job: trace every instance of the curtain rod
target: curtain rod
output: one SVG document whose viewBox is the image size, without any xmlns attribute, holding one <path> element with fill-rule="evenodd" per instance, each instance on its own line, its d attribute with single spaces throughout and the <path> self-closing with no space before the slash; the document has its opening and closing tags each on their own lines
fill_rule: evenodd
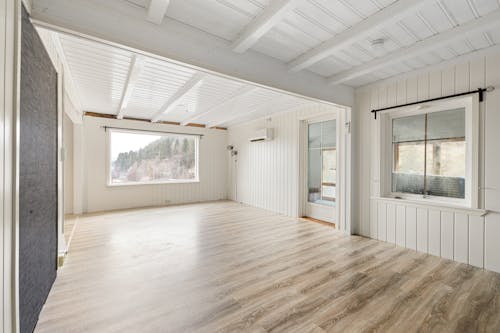
<svg viewBox="0 0 500 333">
<path fill-rule="evenodd" d="M 473 94 L 479 94 L 479 102 L 483 102 L 484 98 L 484 92 L 490 92 L 496 89 L 492 86 L 485 88 L 479 88 L 476 90 L 444 96 L 420 101 L 409 103 L 393 106 L 379 109 L 375 109 L 370 112 L 374 114 L 374 119 L 377 119 L 377 113 L 380 112 L 386 111 L 391 109 L 403 107 L 420 104 L 428 102 L 436 101 L 451 98 L 463 96 Z"/>
<path fill-rule="evenodd" d="M 196 136 L 200 137 L 200 138 L 204 136 L 204 134 L 190 133 L 175 132 L 169 131 L 149 130 L 137 129 L 108 126 L 100 126 L 106 131 L 109 129 L 114 129 L 128 131 L 142 132 L 149 133 L 156 133 L 173 134 L 187 136 Z"/>
</svg>

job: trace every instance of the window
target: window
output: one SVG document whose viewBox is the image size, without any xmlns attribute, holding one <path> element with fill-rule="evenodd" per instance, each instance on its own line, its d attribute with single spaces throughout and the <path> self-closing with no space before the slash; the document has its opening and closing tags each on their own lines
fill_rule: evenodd
<svg viewBox="0 0 500 333">
<path fill-rule="evenodd" d="M 161 133 L 109 129 L 109 152 L 110 156 L 109 175 L 109 185 L 127 185 L 151 183 L 190 182 L 198 181 L 198 149 L 199 137 L 190 135 L 165 134 Z"/>
<path fill-rule="evenodd" d="M 308 124 L 308 201 L 314 203 L 332 206 L 334 204 L 336 196 L 336 167 L 337 163 L 336 148 L 336 120 Z"/>
<path fill-rule="evenodd" d="M 465 127 L 465 108 L 457 109 L 393 119 L 392 125 L 393 139 L 393 157 L 392 188 L 393 192 L 420 194 L 465 199 L 465 175 L 466 160 Z"/>
<path fill-rule="evenodd" d="M 472 133 L 477 133 L 477 129 L 473 129 L 473 119 L 477 119 L 477 108 L 472 108 L 472 96 L 464 99 L 424 106 L 412 111 L 402 110 L 391 113 L 387 118 L 385 130 L 387 136 L 391 138 L 387 143 L 385 156 L 387 168 L 387 190 L 392 196 L 405 197 L 413 199 L 431 199 L 448 201 L 469 206 L 474 206 L 476 196 L 472 189 L 477 187 L 477 155 L 477 140 Z M 392 162 L 387 161 L 392 156 Z"/>
</svg>

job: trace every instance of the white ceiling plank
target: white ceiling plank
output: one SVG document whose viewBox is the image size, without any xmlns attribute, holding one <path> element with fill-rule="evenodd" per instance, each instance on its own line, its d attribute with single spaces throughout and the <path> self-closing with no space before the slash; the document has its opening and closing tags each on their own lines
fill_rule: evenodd
<svg viewBox="0 0 500 333">
<path fill-rule="evenodd" d="M 62 46 L 60 38 L 57 33 L 51 32 L 50 36 L 51 36 L 53 43 L 62 65 L 65 79 L 68 84 L 65 88 L 69 95 L 73 105 L 76 109 L 78 113 L 78 122 L 76 123 L 81 123 L 81 118 L 83 115 L 83 106 L 80 94 L 76 86 L 75 81 L 67 60 L 66 55 Z"/>
<path fill-rule="evenodd" d="M 140 74 L 143 69 L 146 62 L 146 58 L 140 55 L 134 55 L 130 67 L 129 73 L 125 87 L 122 97 L 117 115 L 117 119 L 122 119 L 126 108 L 134 90 Z"/>
<path fill-rule="evenodd" d="M 159 27 L 145 20 L 144 8 L 126 5 L 123 1 L 107 1 L 104 7 L 101 1 L 75 0 L 43 0 L 45 6 L 35 6 L 31 20 L 37 26 L 82 37 L 89 40 L 102 42 L 161 60 L 185 64 L 192 69 L 204 68 L 215 75 L 233 78 L 240 82 L 253 82 L 277 91 L 287 91 L 300 96 L 305 96 L 337 104 L 352 106 L 354 102 L 354 88 L 343 85 L 333 88 L 325 84 L 325 78 L 317 74 L 307 71 L 296 73 L 289 72 L 285 64 L 264 54 L 250 50 L 242 54 L 235 53 L 227 41 L 177 20 L 165 19 Z M 180 1 L 176 4 L 189 4 L 193 1 Z M 116 22 L 124 22 L 117 30 Z M 216 1 L 202 1 L 208 3 L 216 3 Z M 115 107 L 114 113 L 119 102 L 119 97 Z M 173 8 L 173 1 L 169 11 Z M 120 90 L 120 98 L 123 87 Z"/>
<path fill-rule="evenodd" d="M 443 0 L 437 0 L 437 3 L 441 10 L 445 15 L 452 26 L 456 26 L 458 24 L 456 19 L 451 13 L 447 7 L 444 3 Z"/>
<path fill-rule="evenodd" d="M 316 47 L 306 52 L 288 64 L 290 71 L 299 71 L 308 67 L 330 56 L 336 52 L 358 41 L 368 37 L 375 31 L 396 23 L 411 13 L 416 11 L 432 0 L 399 0 L 372 15 L 351 28 L 340 33 Z"/>
<path fill-rule="evenodd" d="M 193 77 L 180 88 L 178 90 L 160 109 L 151 119 L 152 122 L 158 122 L 163 115 L 168 113 L 174 109 L 182 100 L 188 93 L 195 89 L 201 84 L 203 80 L 206 75 L 205 73 L 195 73 Z"/>
<path fill-rule="evenodd" d="M 411 79 L 421 75 L 448 69 L 453 66 L 462 64 L 479 59 L 484 59 L 484 57 L 497 56 L 500 52 L 500 44 L 498 44 L 493 46 L 481 49 L 465 54 L 445 60 L 439 63 L 405 72 L 384 79 L 372 80 L 367 80 L 367 82 L 361 85 L 357 85 L 363 90 L 367 88 L 382 85 L 392 84 L 396 82 L 401 82 L 407 79 Z"/>
<path fill-rule="evenodd" d="M 377 70 L 394 63 L 403 61 L 417 56 L 443 46 L 443 44 L 449 44 L 454 41 L 461 40 L 465 37 L 472 34 L 483 31 L 496 26 L 500 26 L 500 9 L 487 15 L 462 25 L 453 28 L 447 31 L 416 43 L 409 47 L 390 53 L 383 57 L 379 58 L 333 76 L 328 80 L 330 84 L 338 83 L 347 81 Z"/>
<path fill-rule="evenodd" d="M 148 7 L 147 12 L 147 21 L 157 24 L 161 24 L 166 13 L 170 2 L 170 0 L 151 0 Z"/>
<path fill-rule="evenodd" d="M 233 42 L 232 47 L 233 51 L 240 53 L 247 51 L 250 48 L 266 33 L 283 19 L 287 13 L 296 8 L 299 3 L 304 0 L 272 0 L 268 7 L 264 8 L 261 14 L 256 17 L 240 34 L 238 38 Z"/>
<path fill-rule="evenodd" d="M 469 7 L 469 8 L 473 14 L 475 18 L 478 18 L 480 15 L 477 8 L 473 2 L 472 0 L 466 0 Z"/>
<path fill-rule="evenodd" d="M 267 101 L 260 103 L 255 108 L 248 110 L 244 112 L 237 112 L 235 113 L 231 112 L 227 112 L 227 115 L 221 119 L 214 121 L 208 123 L 206 127 L 210 128 L 217 127 L 226 123 L 235 121 L 239 119 L 247 117 L 258 113 L 264 110 L 273 108 L 273 105 L 279 105 L 290 99 L 291 97 L 287 95 L 277 95 L 271 102 Z M 233 111 L 232 109 L 228 111 Z"/>
<path fill-rule="evenodd" d="M 208 115 L 213 112 L 225 106 L 238 99 L 248 95 L 257 90 L 258 88 L 254 86 L 247 85 L 239 89 L 234 93 L 219 103 L 213 106 L 207 110 L 193 116 L 181 122 L 181 125 L 186 125 L 198 119 Z"/>
</svg>

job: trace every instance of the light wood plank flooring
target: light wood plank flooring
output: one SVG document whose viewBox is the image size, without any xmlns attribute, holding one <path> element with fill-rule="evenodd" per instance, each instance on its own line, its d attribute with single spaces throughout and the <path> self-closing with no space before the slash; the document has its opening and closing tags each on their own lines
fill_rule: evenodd
<svg viewBox="0 0 500 333">
<path fill-rule="evenodd" d="M 69 253 L 42 312 L 36 332 L 268 332 L 500 332 L 500 275 L 362 237 L 347 237 L 332 228 L 320 224 L 282 216 L 263 210 L 231 202 L 219 202 L 192 205 L 113 212 L 86 216 L 79 219 Z"/>
</svg>

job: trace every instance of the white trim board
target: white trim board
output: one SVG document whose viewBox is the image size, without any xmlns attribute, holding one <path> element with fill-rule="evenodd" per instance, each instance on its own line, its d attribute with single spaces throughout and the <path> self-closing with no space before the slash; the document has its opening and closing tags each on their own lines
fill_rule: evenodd
<svg viewBox="0 0 500 333">
<path fill-rule="evenodd" d="M 1 248 L 0 253 L 2 271 L 0 275 L 0 297 L 1 301 L 0 310 L 0 332 L 6 333 L 19 332 L 19 317 L 18 300 L 19 296 L 18 245 L 18 170 L 19 166 L 18 159 L 19 140 L 18 133 L 19 115 L 20 63 L 21 0 L 8 0 L 0 2 L 0 55 L 0 116 L 2 120 L 0 128 L 0 135 L 3 141 L 0 151 L 0 186 L 2 190 L 2 201 L 0 201 L 0 214 L 2 221 L 0 225 Z"/>
</svg>

